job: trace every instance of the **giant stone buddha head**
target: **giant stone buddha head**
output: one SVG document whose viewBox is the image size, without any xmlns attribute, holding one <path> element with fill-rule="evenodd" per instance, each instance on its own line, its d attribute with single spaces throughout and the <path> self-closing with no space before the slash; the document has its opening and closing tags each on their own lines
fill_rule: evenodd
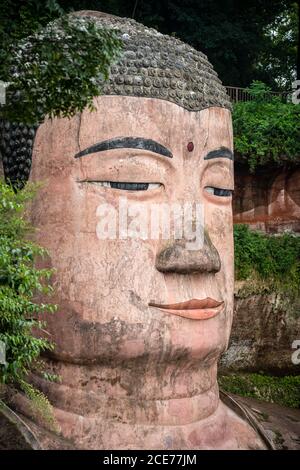
<svg viewBox="0 0 300 470">
<path fill-rule="evenodd" d="M 59 312 L 47 318 L 48 329 L 56 346 L 48 361 L 49 368 L 61 376 L 61 384 L 49 384 L 36 376 L 35 381 L 48 394 L 64 437 L 70 439 L 77 448 L 240 448 L 260 446 L 252 432 L 220 402 L 216 378 L 218 358 L 228 345 L 233 313 L 233 241 L 232 230 L 233 148 L 230 104 L 224 88 L 205 55 L 177 39 L 163 35 L 132 20 L 85 10 L 74 15 L 91 18 L 101 26 L 118 30 L 124 44 L 123 57 L 111 68 L 110 79 L 104 86 L 102 95 L 94 100 L 96 112 L 85 111 L 71 119 L 47 120 L 36 129 L 5 123 L 2 150 L 5 175 L 11 180 L 30 180 L 44 183 L 31 210 L 32 220 L 37 229 L 37 239 L 49 252 L 48 266 L 55 268 L 53 301 L 58 304 Z M 187 215 L 191 227 L 198 227 L 200 239 L 195 243 L 183 230 L 180 237 L 172 231 L 176 218 L 172 219 L 169 232 L 154 237 L 149 226 L 169 217 L 168 210 L 177 207 L 177 219 L 189 204 L 200 209 Z M 162 217 L 151 214 L 152 207 L 165 209 Z"/>
</svg>

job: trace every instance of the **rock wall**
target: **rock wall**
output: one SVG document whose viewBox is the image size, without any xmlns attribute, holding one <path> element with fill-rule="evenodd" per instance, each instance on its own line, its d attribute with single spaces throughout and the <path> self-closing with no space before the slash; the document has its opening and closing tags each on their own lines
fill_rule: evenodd
<svg viewBox="0 0 300 470">
<path fill-rule="evenodd" d="M 300 297 L 291 299 L 288 295 L 274 293 L 270 294 L 251 293 L 246 295 L 241 284 L 237 283 L 235 298 L 235 306 L 230 347 L 221 360 L 221 368 L 225 370 L 271 371 L 275 373 L 300 373 L 300 367 L 292 363 L 291 357 L 294 351 L 292 344 L 294 340 L 300 340 Z M 292 168 L 282 169 L 271 167 L 262 168 L 251 174 L 246 166 L 238 161 L 235 166 L 235 191 L 233 203 L 234 223 L 247 223 L 251 228 L 271 233 L 281 233 L 285 231 L 300 233 L 300 167 L 296 165 Z"/>
<path fill-rule="evenodd" d="M 255 174 L 251 174 L 246 166 L 237 162 L 235 168 L 235 192 L 233 204 L 234 218 L 234 223 L 244 223 L 249 225 L 253 228 L 265 231 L 269 233 L 278 233 L 288 230 L 296 232 L 300 232 L 300 167 L 296 166 L 290 169 L 282 169 L 266 167 L 258 170 Z"/>
<path fill-rule="evenodd" d="M 242 282 L 235 295 L 235 304 L 232 331 L 229 348 L 222 358 L 220 363 L 222 371 L 265 371 L 277 374 L 300 373 L 300 365 L 293 364 L 292 355 L 295 351 L 292 346 L 293 341 L 300 340 L 300 296 L 292 298 L 283 294 L 254 294 L 248 295 L 243 293 L 243 287 Z"/>
</svg>

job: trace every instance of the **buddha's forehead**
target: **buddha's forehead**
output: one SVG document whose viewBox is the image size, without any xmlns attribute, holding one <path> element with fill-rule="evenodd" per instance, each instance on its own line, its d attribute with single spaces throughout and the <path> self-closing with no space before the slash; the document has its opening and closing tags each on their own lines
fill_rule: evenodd
<svg viewBox="0 0 300 470">
<path fill-rule="evenodd" d="M 219 107 L 212 107 L 199 111 L 189 111 L 176 104 L 163 100 L 141 97 L 101 96 L 94 99 L 95 111 L 84 110 L 81 114 L 71 119 L 59 119 L 47 120 L 39 128 L 36 136 L 33 155 L 33 171 L 36 177 L 46 178 L 58 173 L 62 170 L 66 171 L 65 176 L 70 171 L 76 175 L 80 169 L 93 168 L 96 173 L 98 167 L 105 165 L 109 167 L 112 157 L 118 158 L 138 156 L 145 154 L 158 158 L 173 166 L 187 159 L 195 165 L 205 165 L 204 156 L 209 152 L 222 148 L 232 149 L 232 139 L 231 114 L 229 110 Z M 152 151 L 153 145 L 162 147 L 163 157 Z M 189 143 L 193 143 L 193 150 L 189 153 L 188 148 Z M 231 169 L 232 163 L 228 159 L 224 161 Z M 145 166 L 149 160 L 144 159 Z M 168 158 L 168 154 L 172 154 L 172 158 Z"/>
<path fill-rule="evenodd" d="M 137 137 L 150 138 L 161 144 L 171 147 L 185 146 L 191 141 L 200 148 L 214 146 L 232 146 L 231 112 L 225 108 L 219 107 L 212 107 L 198 111 L 190 111 L 174 103 L 159 99 L 139 97 L 104 96 L 94 99 L 96 111 L 91 113 L 87 110 L 82 113 L 80 121 L 80 128 L 78 132 L 80 148 L 84 148 L 102 140 L 118 137 Z"/>
</svg>

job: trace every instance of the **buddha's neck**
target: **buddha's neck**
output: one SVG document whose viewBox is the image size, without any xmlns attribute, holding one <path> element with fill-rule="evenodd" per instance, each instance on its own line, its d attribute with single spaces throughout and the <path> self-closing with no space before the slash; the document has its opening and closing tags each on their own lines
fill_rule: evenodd
<svg viewBox="0 0 300 470">
<path fill-rule="evenodd" d="M 204 367 L 198 366 L 197 374 L 194 366 L 190 364 L 185 369 L 169 365 L 164 367 L 162 379 L 162 364 L 158 364 L 152 370 L 146 367 L 135 387 L 132 386 L 136 371 L 132 368 L 87 366 L 59 362 L 51 363 L 53 372 L 60 373 L 63 382 L 58 384 L 42 381 L 37 377 L 33 377 L 34 382 L 46 393 L 53 405 L 57 424 L 62 430 L 57 436 L 45 431 L 45 420 L 41 421 L 36 413 L 32 416 L 30 411 L 32 407 L 24 395 L 19 393 L 12 395 L 13 405 L 24 415 L 30 418 L 33 428 L 43 449 L 109 449 L 113 450 L 140 449 L 184 450 L 193 449 L 265 449 L 264 444 L 248 423 L 237 416 L 220 401 L 216 379 L 216 364 Z"/>
<path fill-rule="evenodd" d="M 59 408 L 61 407 L 69 412 L 85 416 L 98 414 L 104 419 L 115 420 L 125 423 L 162 425 L 191 423 L 206 418 L 214 412 L 218 404 L 218 390 L 216 378 L 216 364 L 201 368 L 201 363 L 188 363 L 184 364 L 180 362 L 169 364 L 139 364 L 135 363 L 112 367 L 96 365 L 77 365 L 59 362 L 50 362 L 53 371 L 62 377 L 61 384 L 42 384 L 43 388 L 47 388 L 50 400 Z"/>
</svg>

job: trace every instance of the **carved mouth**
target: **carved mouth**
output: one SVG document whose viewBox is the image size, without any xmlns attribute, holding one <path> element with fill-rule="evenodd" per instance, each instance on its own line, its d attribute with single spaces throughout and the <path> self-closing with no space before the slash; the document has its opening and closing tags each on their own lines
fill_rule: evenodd
<svg viewBox="0 0 300 470">
<path fill-rule="evenodd" d="M 183 302 L 171 304 L 157 304 L 150 301 L 149 306 L 154 307 L 166 312 L 186 318 L 196 320 L 200 320 L 212 318 L 217 315 L 223 310 L 224 306 L 224 301 L 217 301 L 209 297 L 201 300 L 197 299 L 193 299 Z"/>
</svg>

